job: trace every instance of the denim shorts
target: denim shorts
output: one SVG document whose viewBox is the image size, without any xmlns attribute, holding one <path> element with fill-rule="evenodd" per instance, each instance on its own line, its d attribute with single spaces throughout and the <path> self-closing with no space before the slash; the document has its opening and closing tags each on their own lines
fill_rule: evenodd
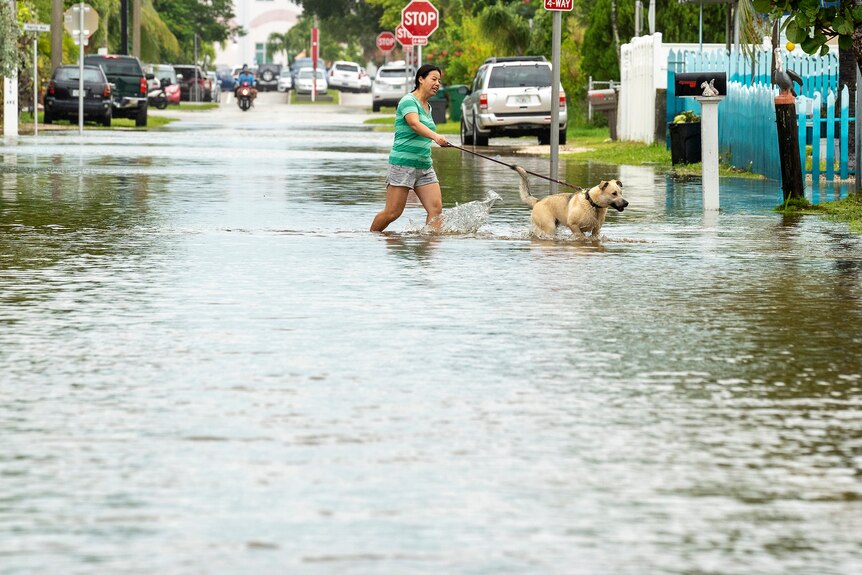
<svg viewBox="0 0 862 575">
<path fill-rule="evenodd" d="M 424 169 L 401 165 L 389 164 L 389 167 L 386 181 L 388 185 L 403 187 L 412 189 L 439 182 L 433 167 Z"/>
</svg>

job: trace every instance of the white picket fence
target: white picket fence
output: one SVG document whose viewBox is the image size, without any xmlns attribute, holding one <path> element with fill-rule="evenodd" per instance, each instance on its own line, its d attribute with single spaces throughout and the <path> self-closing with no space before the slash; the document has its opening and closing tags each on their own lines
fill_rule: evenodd
<svg viewBox="0 0 862 575">
<path fill-rule="evenodd" d="M 655 142 L 656 120 L 656 90 L 667 88 L 667 76 L 668 56 L 671 50 L 690 50 L 699 48 L 698 44 L 663 44 L 661 32 L 652 35 L 637 37 L 621 47 L 620 62 L 621 82 L 618 106 L 617 127 L 619 139 L 651 143 Z M 724 44 L 703 44 L 703 50 L 712 50 L 723 49 Z"/>
</svg>

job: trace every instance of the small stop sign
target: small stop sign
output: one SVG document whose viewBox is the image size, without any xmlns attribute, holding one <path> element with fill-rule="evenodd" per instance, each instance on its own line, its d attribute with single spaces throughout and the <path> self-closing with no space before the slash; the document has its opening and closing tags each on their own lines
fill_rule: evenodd
<svg viewBox="0 0 862 575">
<path fill-rule="evenodd" d="M 378 48 L 383 52 L 389 52 L 394 49 L 396 43 L 396 39 L 394 34 L 387 31 L 379 34 L 376 39 L 376 44 Z"/>
<path fill-rule="evenodd" d="M 402 24 L 406 31 L 415 37 L 428 37 L 436 30 L 439 24 L 439 11 L 427 0 L 412 0 L 402 11 Z"/>
</svg>

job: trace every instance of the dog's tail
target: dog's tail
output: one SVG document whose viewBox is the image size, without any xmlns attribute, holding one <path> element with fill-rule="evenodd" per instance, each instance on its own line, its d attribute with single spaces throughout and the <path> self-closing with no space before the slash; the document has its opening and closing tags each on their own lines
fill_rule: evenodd
<svg viewBox="0 0 862 575">
<path fill-rule="evenodd" d="M 519 185 L 520 199 L 521 197 L 522 202 L 532 207 L 540 200 L 531 195 L 529 185 L 527 172 L 521 167 L 516 165 L 512 168 L 520 174 L 521 181 Z"/>
</svg>

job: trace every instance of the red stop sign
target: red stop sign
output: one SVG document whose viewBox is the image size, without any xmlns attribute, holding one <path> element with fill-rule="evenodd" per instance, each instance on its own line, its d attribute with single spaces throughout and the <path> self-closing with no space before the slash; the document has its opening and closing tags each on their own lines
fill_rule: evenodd
<svg viewBox="0 0 862 575">
<path fill-rule="evenodd" d="M 427 0 L 414 0 L 402 9 L 402 19 L 401 23 L 407 32 L 416 37 L 428 37 L 436 30 L 439 24 L 439 11 Z"/>
<path fill-rule="evenodd" d="M 400 23 L 395 30 L 395 35 L 398 43 L 399 43 L 404 47 L 413 46 L 413 38 Z"/>
<path fill-rule="evenodd" d="M 389 52 L 394 49 L 396 43 L 396 39 L 394 33 L 388 32 L 382 32 L 377 36 L 376 40 L 376 44 L 379 49 L 384 52 Z"/>
</svg>

